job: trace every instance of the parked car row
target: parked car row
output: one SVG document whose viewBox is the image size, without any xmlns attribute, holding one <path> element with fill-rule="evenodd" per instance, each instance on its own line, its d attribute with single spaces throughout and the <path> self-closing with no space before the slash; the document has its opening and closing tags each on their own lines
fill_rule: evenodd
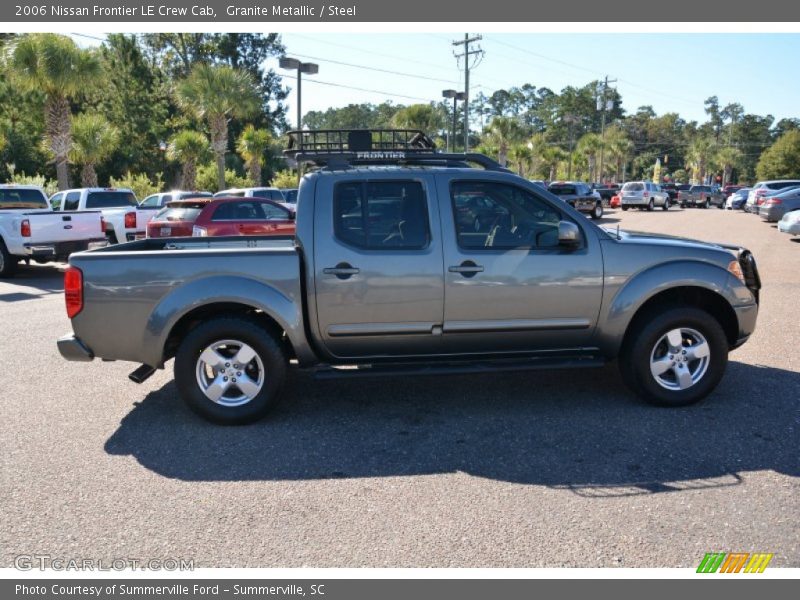
<svg viewBox="0 0 800 600">
<path fill-rule="evenodd" d="M 726 199 L 725 208 L 732 210 L 742 210 L 746 212 L 759 215 L 765 222 L 772 223 L 777 222 L 779 231 L 793 235 L 800 235 L 800 180 L 788 180 L 775 180 L 759 182 L 751 188 L 739 188 Z"/>
</svg>

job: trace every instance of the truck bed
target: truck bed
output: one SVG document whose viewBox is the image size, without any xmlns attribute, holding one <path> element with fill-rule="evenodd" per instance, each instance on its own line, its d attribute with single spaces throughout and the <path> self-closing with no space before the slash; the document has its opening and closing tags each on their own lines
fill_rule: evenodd
<svg viewBox="0 0 800 600">
<path fill-rule="evenodd" d="M 70 265 L 81 270 L 83 278 L 83 309 L 72 320 L 74 333 L 86 343 L 93 354 L 108 359 L 134 361 L 157 367 L 163 363 L 163 349 L 170 331 L 182 317 L 210 302 L 238 304 L 267 312 L 284 327 L 284 331 L 303 331 L 303 302 L 300 258 L 292 237 L 224 237 L 220 238 L 180 238 L 146 239 L 75 254 L 70 257 Z"/>
</svg>

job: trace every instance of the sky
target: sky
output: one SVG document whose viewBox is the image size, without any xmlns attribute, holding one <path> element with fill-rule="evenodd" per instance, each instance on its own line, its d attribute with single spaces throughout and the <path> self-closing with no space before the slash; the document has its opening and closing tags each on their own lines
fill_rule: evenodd
<svg viewBox="0 0 800 600">
<path fill-rule="evenodd" d="M 651 105 L 658 114 L 677 112 L 687 120 L 705 121 L 704 99 L 716 94 L 722 106 L 737 101 L 750 113 L 775 115 L 776 119 L 800 116 L 800 80 L 796 77 L 800 46 L 800 34 L 714 34 L 612 33 L 502 34 L 485 34 L 478 45 L 485 51 L 480 63 L 470 73 L 470 96 L 480 91 L 488 96 L 496 90 L 528 83 L 558 92 L 567 85 L 580 86 L 608 75 L 623 97 L 623 108 L 630 114 L 643 105 Z M 319 74 L 303 76 L 302 112 L 365 102 L 378 103 L 388 100 L 401 105 L 441 99 L 442 89 L 463 89 L 463 64 L 455 60 L 452 40 L 464 36 L 447 33 L 315 34 L 283 33 L 282 38 L 288 56 L 319 64 Z M 289 72 L 279 70 L 276 58 L 267 64 L 287 77 L 283 81 L 292 90 L 287 98 L 289 121 L 296 123 L 296 83 Z M 97 41 L 75 37 L 83 45 L 93 45 Z"/>
</svg>

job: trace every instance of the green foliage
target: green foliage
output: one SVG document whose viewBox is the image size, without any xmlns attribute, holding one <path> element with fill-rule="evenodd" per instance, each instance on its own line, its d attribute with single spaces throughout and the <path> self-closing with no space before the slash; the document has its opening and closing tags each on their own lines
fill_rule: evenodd
<svg viewBox="0 0 800 600">
<path fill-rule="evenodd" d="M 124 176 L 118 179 L 113 177 L 109 178 L 109 183 L 110 187 L 128 188 L 132 190 L 138 199 L 141 200 L 150 195 L 161 192 L 164 188 L 164 183 L 160 172 L 155 174 L 155 178 L 152 180 L 145 173 L 133 174 L 127 171 Z"/>
<path fill-rule="evenodd" d="M 6 182 L 21 185 L 35 185 L 43 188 L 46 194 L 50 196 L 58 191 L 58 184 L 56 180 L 48 179 L 44 175 L 36 174 L 31 176 L 26 175 L 24 171 L 16 172 L 14 164 L 7 164 L 6 168 L 10 175 Z"/>
<path fill-rule="evenodd" d="M 684 184 L 688 183 L 689 177 L 688 172 L 683 169 L 676 169 L 671 175 L 672 180 L 676 183 L 680 184 Z"/>
<path fill-rule="evenodd" d="M 794 130 L 786 133 L 782 136 L 762 154 L 757 166 L 756 172 L 758 179 L 764 180 L 775 179 L 787 179 L 800 178 L 800 131 Z"/>
<path fill-rule="evenodd" d="M 214 192 L 220 191 L 220 189 L 247 187 L 251 187 L 255 184 L 247 177 L 238 175 L 234 170 L 226 168 L 224 172 L 224 188 L 218 186 L 216 165 L 212 163 L 201 165 L 197 168 L 196 189 Z"/>
<path fill-rule="evenodd" d="M 296 188 L 298 184 L 298 177 L 296 172 L 288 169 L 276 172 L 269 185 L 280 189 L 291 188 Z"/>
<path fill-rule="evenodd" d="M 72 160 L 81 164 L 87 163 L 96 164 L 106 160 L 115 150 L 120 142 L 120 134 L 118 129 L 110 124 L 102 115 L 94 113 L 82 113 L 72 118 L 72 125 L 73 147 L 71 155 Z"/>
</svg>

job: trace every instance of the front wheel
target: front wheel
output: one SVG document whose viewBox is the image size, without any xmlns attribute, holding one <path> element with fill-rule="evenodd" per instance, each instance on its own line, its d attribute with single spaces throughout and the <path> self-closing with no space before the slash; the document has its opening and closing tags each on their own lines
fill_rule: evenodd
<svg viewBox="0 0 800 600">
<path fill-rule="evenodd" d="M 652 198 L 650 198 L 648 202 L 647 209 L 649 211 L 653 211 L 654 209 L 654 199 Z"/>
<path fill-rule="evenodd" d="M 705 209 L 709 209 L 711 204 L 710 201 L 710 199 L 706 199 L 704 204 L 703 207 Z"/>
<path fill-rule="evenodd" d="M 727 339 L 719 322 L 706 311 L 692 307 L 685 306 L 654 311 L 634 325 L 626 338 L 620 357 L 620 369 L 624 380 L 631 389 L 647 401 L 656 405 L 677 407 L 696 403 L 713 391 L 725 373 L 728 357 Z"/>
<path fill-rule="evenodd" d="M 287 360 L 277 340 L 259 324 L 250 319 L 235 317 L 223 317 L 207 321 L 191 330 L 181 343 L 175 356 L 174 375 L 179 394 L 192 410 L 209 421 L 226 425 L 251 423 L 263 418 L 277 403 L 287 370 Z"/>
<path fill-rule="evenodd" d="M 663 205 L 662 208 L 663 211 L 667 211 L 669 208 L 669 199 L 665 200 Z"/>
<path fill-rule="evenodd" d="M 622 211 L 627 211 L 629 207 L 624 205 L 622 206 L 621 207 Z"/>
<path fill-rule="evenodd" d="M 591 213 L 591 217 L 593 220 L 597 220 L 603 217 L 603 208 L 602 203 L 597 203 L 593 209 Z"/>
</svg>

